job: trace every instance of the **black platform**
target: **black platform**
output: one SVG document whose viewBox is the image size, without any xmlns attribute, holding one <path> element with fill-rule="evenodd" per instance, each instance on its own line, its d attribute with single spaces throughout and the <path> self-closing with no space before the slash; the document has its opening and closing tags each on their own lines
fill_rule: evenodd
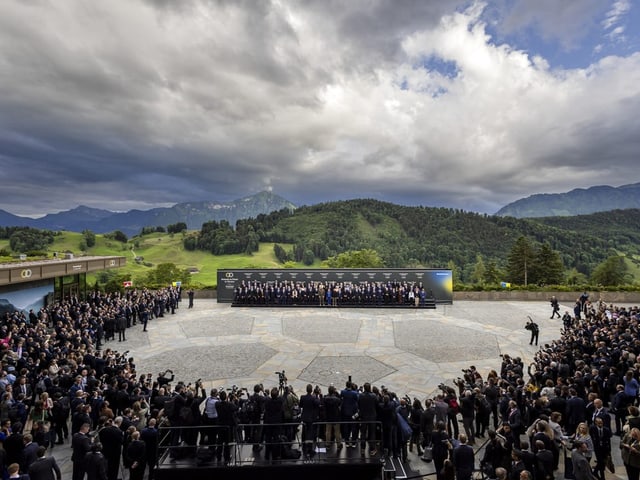
<svg viewBox="0 0 640 480">
<path fill-rule="evenodd" d="M 359 448 L 344 448 L 340 451 L 333 445 L 325 449 L 320 442 L 314 455 L 308 458 L 271 460 L 264 459 L 263 450 L 257 453 L 250 444 L 231 444 L 231 458 L 230 462 L 218 461 L 214 458 L 204 462 L 193 452 L 178 455 L 179 458 L 172 458 L 168 450 L 158 459 L 155 476 L 158 480 L 173 479 L 180 477 L 191 480 L 218 478 L 249 479 L 262 478 L 276 478 L 280 480 L 297 479 L 309 480 L 314 479 L 332 480 L 347 479 L 378 480 L 382 478 L 385 459 L 378 455 L 370 456 L 368 452 L 362 457 Z"/>
</svg>

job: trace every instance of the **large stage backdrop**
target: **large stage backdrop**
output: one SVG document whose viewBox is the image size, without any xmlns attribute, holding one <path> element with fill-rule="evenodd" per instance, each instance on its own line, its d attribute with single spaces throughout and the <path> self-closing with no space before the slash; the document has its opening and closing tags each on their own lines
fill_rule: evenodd
<svg viewBox="0 0 640 480">
<path fill-rule="evenodd" d="M 452 271 L 445 269 L 236 269 L 219 269 L 217 276 L 217 303 L 232 303 L 234 298 L 234 290 L 243 281 L 247 283 L 255 281 L 265 284 L 274 284 L 280 282 L 320 282 L 326 284 L 336 282 L 357 284 L 398 282 L 417 283 L 422 283 L 426 291 L 432 293 L 432 297 L 437 304 L 452 304 L 453 294 L 453 288 Z"/>
</svg>

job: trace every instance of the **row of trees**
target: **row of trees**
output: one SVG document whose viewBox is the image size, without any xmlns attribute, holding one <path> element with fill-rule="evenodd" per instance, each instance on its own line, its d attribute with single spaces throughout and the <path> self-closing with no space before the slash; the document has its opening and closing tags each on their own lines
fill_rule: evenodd
<svg viewBox="0 0 640 480">
<path fill-rule="evenodd" d="M 207 251 L 215 255 L 238 254 L 251 254 L 258 251 L 260 242 L 260 238 L 250 225 L 243 229 L 238 228 L 234 229 L 225 219 L 219 222 L 213 221 L 204 223 L 200 231 L 192 234 L 186 235 L 183 242 L 184 248 L 189 251 L 200 250 Z"/>
<path fill-rule="evenodd" d="M 42 230 L 30 227 L 0 227 L 0 238 L 9 239 L 9 245 L 12 251 L 18 253 L 45 252 L 50 245 L 53 244 L 56 233 L 49 230 Z"/>
</svg>

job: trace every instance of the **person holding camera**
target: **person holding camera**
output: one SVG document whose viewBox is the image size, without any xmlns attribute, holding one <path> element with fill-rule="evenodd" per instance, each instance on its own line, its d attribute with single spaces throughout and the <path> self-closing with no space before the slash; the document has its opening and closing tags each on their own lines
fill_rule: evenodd
<svg viewBox="0 0 640 480">
<path fill-rule="evenodd" d="M 172 370 L 168 369 L 164 371 L 166 372 L 161 372 L 159 373 L 156 381 L 157 381 L 158 387 L 163 387 L 170 383 L 174 380 L 175 376 Z M 167 377 L 167 373 L 169 373 L 172 375 L 169 377 Z"/>
<path fill-rule="evenodd" d="M 526 330 L 530 331 L 531 335 L 529 345 L 531 345 L 535 342 L 536 347 L 538 344 L 539 331 L 539 327 L 537 323 L 535 323 L 529 316 L 529 321 L 526 323 L 525 328 Z"/>
</svg>

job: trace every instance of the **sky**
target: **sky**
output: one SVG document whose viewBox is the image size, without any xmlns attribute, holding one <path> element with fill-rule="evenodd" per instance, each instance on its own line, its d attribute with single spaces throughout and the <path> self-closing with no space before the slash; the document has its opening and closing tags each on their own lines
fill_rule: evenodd
<svg viewBox="0 0 640 480">
<path fill-rule="evenodd" d="M 598 185 L 617 186 L 640 182 L 640 0 L 506 0 L 484 1 L 424 0 L 108 0 L 3 0 L 0 7 L 0 208 L 16 215 L 36 217 L 85 205 L 115 211 L 161 207 L 192 201 L 228 201 L 268 190 L 299 205 L 369 197 L 404 205 L 441 206 L 491 214 L 512 201 L 538 193 L 557 193 Z"/>
</svg>

